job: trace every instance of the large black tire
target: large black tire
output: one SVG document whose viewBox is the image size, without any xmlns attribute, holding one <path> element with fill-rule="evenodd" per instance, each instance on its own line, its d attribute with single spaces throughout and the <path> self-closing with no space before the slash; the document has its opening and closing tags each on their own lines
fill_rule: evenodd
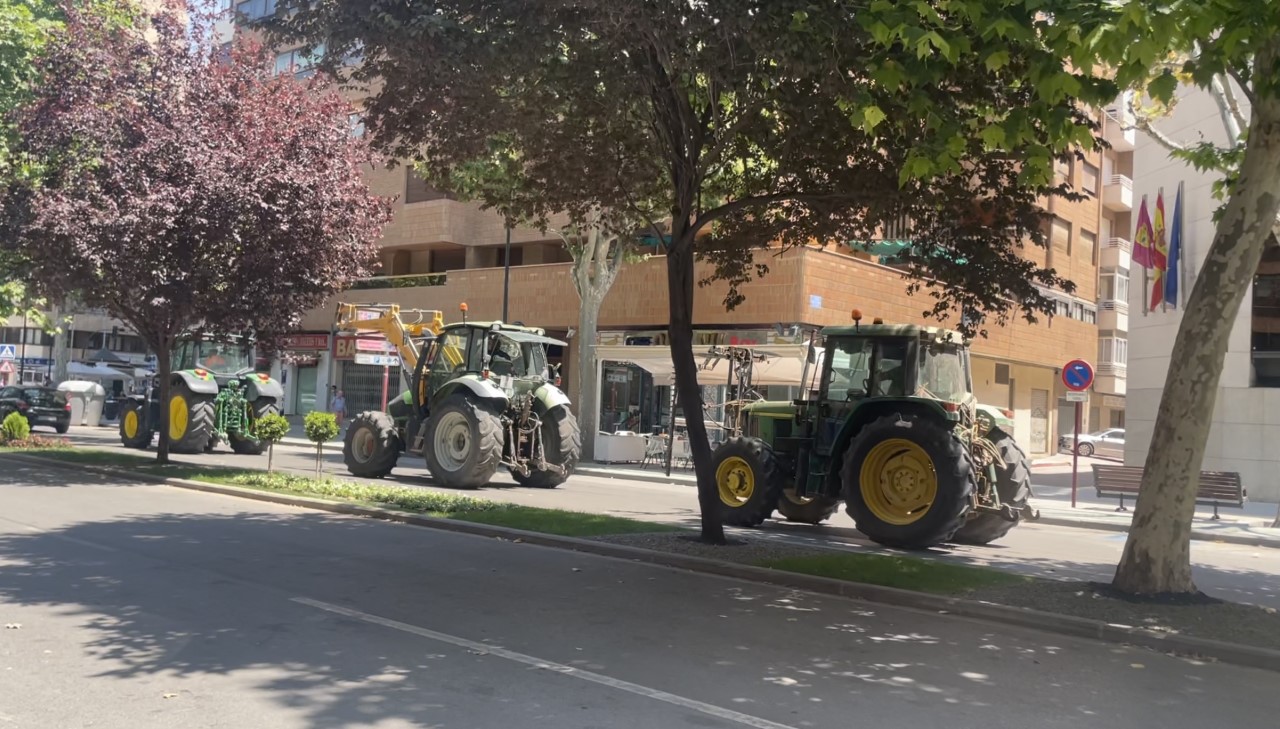
<svg viewBox="0 0 1280 729">
<path fill-rule="evenodd" d="M 207 395 L 193 393 L 184 382 L 178 381 L 171 386 L 169 405 L 170 418 L 169 422 L 170 452 L 182 454 L 197 454 L 205 452 L 213 436 L 215 420 L 214 398 Z M 177 411 L 177 401 L 180 397 L 184 404 L 185 418 L 180 422 L 174 418 Z"/>
<path fill-rule="evenodd" d="M 247 455 L 260 455 L 266 452 L 270 444 L 253 437 L 242 437 L 236 434 L 228 434 L 229 444 L 235 453 Z M 275 399 L 268 397 L 260 397 L 251 404 L 252 413 L 249 425 L 250 433 L 254 433 L 256 422 L 260 419 L 270 414 L 279 414 L 279 408 Z"/>
<path fill-rule="evenodd" d="M 712 457 L 723 522 L 730 526 L 751 527 L 758 526 L 771 516 L 779 501 L 786 483 L 786 478 L 771 447 L 759 438 L 735 437 L 728 440 L 715 450 Z"/>
<path fill-rule="evenodd" d="M 1019 510 L 1025 507 L 1031 495 L 1030 461 L 1011 435 L 1000 433 L 998 438 L 993 438 L 993 442 L 1006 466 L 1002 468 L 997 467 L 995 487 L 1003 504 Z M 979 512 L 972 515 L 953 537 L 953 541 L 966 544 L 985 545 L 1003 537 L 1017 525 L 1019 521 L 1009 521 L 997 513 Z"/>
<path fill-rule="evenodd" d="M 130 400 L 121 405 L 119 431 L 122 444 L 127 448 L 145 449 L 150 445 L 154 432 L 145 415 L 143 404 Z"/>
<path fill-rule="evenodd" d="M 376 411 L 366 411 L 360 413 L 351 420 L 344 440 L 343 453 L 344 461 L 351 475 L 367 478 L 382 478 L 390 474 L 397 463 L 401 450 L 401 440 L 393 418 L 387 413 Z"/>
<path fill-rule="evenodd" d="M 533 470 L 526 476 L 513 471 L 512 476 L 520 485 L 539 488 L 554 488 L 565 482 L 575 469 L 581 454 L 581 433 L 575 416 L 564 406 L 559 406 L 548 412 L 542 419 L 542 439 L 544 455 L 547 461 L 562 468 L 563 472 Z"/>
<path fill-rule="evenodd" d="M 450 396 L 433 412 L 428 422 L 423 450 L 426 462 L 433 478 L 442 485 L 450 488 L 473 489 L 482 487 L 488 483 L 501 463 L 504 437 L 500 418 L 493 406 L 467 392 L 461 392 Z"/>
<path fill-rule="evenodd" d="M 797 496 L 794 488 L 786 488 L 778 500 L 777 510 L 788 521 L 812 524 L 819 524 L 831 517 L 839 509 L 840 499 L 826 496 L 802 497 Z"/>
<path fill-rule="evenodd" d="M 971 458 L 965 445 L 940 421 L 926 416 L 897 414 L 880 418 L 864 428 L 846 450 L 841 475 L 846 509 L 860 532 L 879 544 L 906 549 L 924 549 L 948 541 L 965 522 L 975 484 Z M 875 469 L 878 463 L 880 469 L 863 480 L 864 468 Z M 930 494 L 929 483 L 935 484 Z"/>
</svg>

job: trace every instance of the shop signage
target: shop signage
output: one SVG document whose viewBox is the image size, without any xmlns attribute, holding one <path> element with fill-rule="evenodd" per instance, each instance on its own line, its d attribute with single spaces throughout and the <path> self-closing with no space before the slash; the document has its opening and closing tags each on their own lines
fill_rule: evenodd
<svg viewBox="0 0 1280 729">
<path fill-rule="evenodd" d="M 295 334 L 283 336 L 283 349 L 291 351 L 323 351 L 328 349 L 329 345 L 329 335 L 325 334 Z"/>
<path fill-rule="evenodd" d="M 399 358 L 393 355 L 374 354 L 359 352 L 354 355 L 355 363 L 361 365 L 370 365 L 388 367 L 395 367 L 399 366 L 400 362 Z"/>
<path fill-rule="evenodd" d="M 391 343 L 381 338 L 360 337 L 356 339 L 356 347 L 358 351 L 369 352 L 394 353 L 396 349 Z"/>
</svg>

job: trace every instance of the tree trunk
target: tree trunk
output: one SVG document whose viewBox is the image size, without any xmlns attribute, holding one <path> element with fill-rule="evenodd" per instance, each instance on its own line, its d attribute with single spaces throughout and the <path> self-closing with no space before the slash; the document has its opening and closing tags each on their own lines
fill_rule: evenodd
<svg viewBox="0 0 1280 729">
<path fill-rule="evenodd" d="M 576 380 L 578 384 L 578 419 L 582 436 L 582 446 L 583 460 L 590 461 L 594 459 L 594 442 L 598 427 L 599 405 L 597 397 L 597 365 L 595 348 L 597 333 L 599 312 L 604 292 L 599 292 L 599 296 L 595 297 L 590 294 L 582 295 L 577 336 L 578 369 Z"/>
<path fill-rule="evenodd" d="M 726 544 L 720 509 L 720 502 L 712 468 L 710 447 L 703 415 L 701 393 L 697 378 L 697 367 L 693 351 L 692 334 L 695 273 L 694 262 L 693 236 L 690 231 L 678 236 L 673 230 L 673 244 L 667 256 L 670 322 L 669 327 L 669 339 L 679 402 L 684 415 L 696 476 L 702 528 L 701 539 L 709 544 Z"/>
<path fill-rule="evenodd" d="M 51 357 L 53 361 L 51 378 L 54 384 L 61 383 L 69 379 L 68 373 L 70 360 L 72 339 L 74 328 L 74 316 L 69 298 L 65 301 L 54 305 L 52 309 L 52 319 L 54 324 L 65 331 L 59 331 L 53 338 L 53 349 Z"/>
<path fill-rule="evenodd" d="M 160 402 L 157 409 L 159 414 L 158 423 L 157 463 L 164 464 L 169 463 L 169 409 L 168 405 L 171 389 L 171 342 L 165 341 L 163 346 L 159 347 L 156 352 L 157 364 L 157 376 L 160 382 Z M 149 397 L 152 390 L 148 388 Z"/>
<path fill-rule="evenodd" d="M 1195 497 L 1230 332 L 1280 210 L 1280 100 L 1272 94 L 1259 94 L 1253 107 L 1248 142 L 1237 184 L 1218 225 L 1208 256 L 1190 294 L 1171 355 L 1170 366 L 1144 468 L 1142 484 L 1126 546 L 1112 583 L 1117 589 L 1134 594 L 1185 593 L 1196 592 L 1190 568 L 1190 531 L 1195 508 Z M 1264 68 L 1271 53 L 1259 54 L 1258 67 Z"/>
<path fill-rule="evenodd" d="M 273 470 L 274 440 L 268 445 L 268 465 L 267 472 L 270 474 Z"/>
</svg>

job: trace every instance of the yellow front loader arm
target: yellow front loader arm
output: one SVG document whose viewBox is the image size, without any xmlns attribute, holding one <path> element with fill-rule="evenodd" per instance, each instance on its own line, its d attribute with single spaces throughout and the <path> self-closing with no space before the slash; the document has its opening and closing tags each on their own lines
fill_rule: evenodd
<svg viewBox="0 0 1280 729">
<path fill-rule="evenodd" d="M 352 332 L 380 332 L 397 350 L 405 369 L 410 372 L 416 371 L 419 355 L 418 345 L 413 341 L 429 335 L 438 336 L 444 329 L 443 312 L 436 310 L 402 309 L 398 304 L 354 304 L 338 303 L 334 324 L 339 331 Z"/>
</svg>

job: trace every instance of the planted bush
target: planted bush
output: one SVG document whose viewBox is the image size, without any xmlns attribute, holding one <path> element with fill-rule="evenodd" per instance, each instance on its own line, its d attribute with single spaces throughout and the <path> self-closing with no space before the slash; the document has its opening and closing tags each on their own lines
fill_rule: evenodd
<svg viewBox="0 0 1280 729">
<path fill-rule="evenodd" d="M 31 430 L 30 425 L 26 417 L 20 413 L 15 411 L 6 416 L 0 426 L 0 436 L 6 444 L 12 443 L 16 441 L 26 441 L 30 436 Z"/>
<path fill-rule="evenodd" d="M 285 437 L 290 429 L 290 424 L 286 418 L 276 413 L 269 413 L 256 421 L 255 428 L 256 437 L 261 441 L 268 443 L 268 466 L 267 471 L 271 472 L 273 468 L 273 457 L 274 445 Z"/>
</svg>

